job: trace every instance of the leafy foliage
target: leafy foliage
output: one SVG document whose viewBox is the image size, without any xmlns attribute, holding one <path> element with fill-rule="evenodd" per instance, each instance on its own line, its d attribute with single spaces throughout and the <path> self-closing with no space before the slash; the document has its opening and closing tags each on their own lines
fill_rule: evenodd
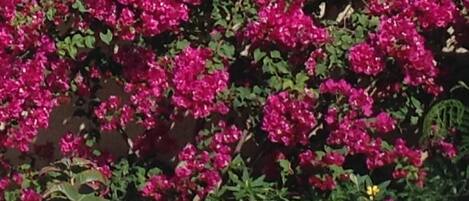
<svg viewBox="0 0 469 201">
<path fill-rule="evenodd" d="M 460 92 L 467 89 L 468 16 L 469 0 L 382 1 L 269 0 L 42 0 L 32 1 L 0 1 L 0 201 L 43 201 L 68 200 L 72 201 L 171 200 L 276 200 L 388 201 L 401 200 L 469 200 L 469 112 L 467 95 Z M 57 140 L 41 144 L 49 126 L 54 125 L 64 106 L 69 115 L 58 125 L 68 131 Z M 109 138 L 121 142 L 118 147 L 103 146 Z M 70 126 L 69 122 L 78 122 L 81 126 Z"/>
<path fill-rule="evenodd" d="M 424 119 L 422 129 L 423 135 L 421 139 L 422 142 L 428 142 L 433 139 L 445 138 L 448 134 L 451 129 L 456 129 L 467 133 L 469 125 L 469 110 L 461 101 L 453 99 L 451 100 L 444 100 L 437 103 L 429 110 Z"/>
<path fill-rule="evenodd" d="M 107 179 L 97 170 L 93 168 L 93 163 L 87 160 L 78 158 L 73 158 L 71 159 L 63 159 L 55 163 L 51 166 L 45 167 L 39 173 L 48 184 L 43 196 L 46 198 L 55 199 L 63 199 L 73 201 L 83 201 L 87 200 L 92 201 L 106 201 L 103 197 L 98 196 L 100 189 L 108 185 Z"/>
</svg>

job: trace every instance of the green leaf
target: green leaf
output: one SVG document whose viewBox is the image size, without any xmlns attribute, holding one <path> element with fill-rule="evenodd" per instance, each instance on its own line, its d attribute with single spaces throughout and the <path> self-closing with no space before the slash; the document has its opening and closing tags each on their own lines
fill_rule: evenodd
<svg viewBox="0 0 469 201">
<path fill-rule="evenodd" d="M 269 183 L 267 183 L 264 181 L 265 177 L 265 175 L 261 175 L 261 176 L 255 179 L 252 183 L 253 186 L 269 186 Z"/>
<path fill-rule="evenodd" d="M 230 168 L 238 170 L 246 166 L 245 165 L 245 164 L 242 157 L 239 155 L 237 155 L 232 161 L 230 165 Z"/>
<path fill-rule="evenodd" d="M 49 21 L 53 21 L 56 13 L 56 9 L 54 8 L 49 8 L 46 13 L 46 17 Z"/>
<path fill-rule="evenodd" d="M 463 81 L 458 81 L 458 84 L 451 88 L 450 91 L 451 92 L 453 92 L 457 89 L 461 88 L 469 90 L 469 86 Z"/>
<path fill-rule="evenodd" d="M 334 46 L 328 44 L 328 45 L 325 46 L 327 52 L 333 54 L 335 54 L 335 51 Z"/>
<path fill-rule="evenodd" d="M 81 13 L 87 12 L 87 10 L 81 0 L 76 0 L 74 4 L 72 4 L 72 8 L 76 9 L 80 12 L 83 12 Z"/>
<path fill-rule="evenodd" d="M 422 103 L 416 98 L 412 96 L 411 98 L 410 96 L 410 100 L 412 104 L 416 110 L 416 113 L 420 115 L 422 115 L 423 111 L 422 107 Z"/>
<path fill-rule="evenodd" d="M 220 20 L 216 20 L 215 25 L 218 25 L 222 27 L 227 27 L 228 26 L 228 22 L 227 21 L 223 19 L 218 19 Z"/>
<path fill-rule="evenodd" d="M 383 190 L 387 188 L 390 184 L 392 182 L 388 181 L 384 181 L 386 182 L 382 182 L 382 183 L 378 185 L 379 189 Z"/>
<path fill-rule="evenodd" d="M 180 40 L 176 42 L 176 48 L 179 50 L 181 50 L 187 47 L 190 43 L 189 41 L 184 39 L 185 40 Z"/>
<path fill-rule="evenodd" d="M 57 190 L 61 192 L 68 198 L 73 201 L 75 201 L 79 200 L 81 196 L 79 192 L 78 193 L 78 189 L 74 188 L 71 184 L 67 183 L 63 183 L 59 185 Z"/>
<path fill-rule="evenodd" d="M 66 54 L 65 50 L 61 49 L 60 50 L 59 48 L 58 53 L 60 56 L 65 56 Z"/>
<path fill-rule="evenodd" d="M 349 177 L 350 181 L 354 184 L 355 184 L 355 185 L 357 188 L 358 189 L 360 188 L 358 179 L 356 175 L 354 174 L 350 174 Z"/>
<path fill-rule="evenodd" d="M 275 64 L 278 71 L 279 72 L 285 74 L 290 74 L 290 71 L 289 71 L 287 62 L 283 61 L 276 63 Z"/>
<path fill-rule="evenodd" d="M 107 180 L 99 171 L 95 170 L 86 170 L 74 176 L 72 180 L 74 181 L 75 185 L 82 185 L 91 182 L 99 182 L 105 184 L 107 183 Z"/>
<path fill-rule="evenodd" d="M 280 52 L 276 50 L 272 51 L 271 50 L 270 55 L 273 59 L 274 58 L 282 59 Z"/>
<path fill-rule="evenodd" d="M 106 33 L 105 34 L 101 33 L 99 34 L 100 38 L 105 44 L 109 45 L 113 38 L 113 34 L 112 34 L 111 30 L 108 29 Z"/>
<path fill-rule="evenodd" d="M 235 47 L 232 45 L 228 43 L 222 43 L 224 44 L 220 47 L 220 51 L 226 56 L 230 58 L 234 58 L 233 57 L 235 53 Z"/>
<path fill-rule="evenodd" d="M 260 60 L 266 56 L 266 53 L 261 51 L 260 49 L 255 49 L 254 52 L 254 60 L 255 62 L 259 62 Z"/>
<path fill-rule="evenodd" d="M 71 45 L 68 49 L 69 55 L 71 58 L 75 59 L 78 51 L 76 47 L 72 46 Z"/>
<path fill-rule="evenodd" d="M 243 181 L 247 182 L 251 179 L 248 178 L 250 178 L 249 173 L 247 168 L 244 168 L 242 173 L 242 177 L 241 177 Z"/>
<path fill-rule="evenodd" d="M 263 64 L 262 69 L 264 73 L 275 74 L 276 74 L 276 70 L 274 64 L 273 64 L 271 59 L 269 57 L 265 57 L 263 60 Z"/>
<path fill-rule="evenodd" d="M 99 197 L 96 196 L 92 194 L 80 194 L 77 188 L 68 183 L 62 183 L 53 186 L 47 190 L 43 197 L 47 197 L 55 192 L 59 192 L 63 194 L 65 196 L 71 201 L 107 201 L 106 199 Z"/>
<path fill-rule="evenodd" d="M 422 132 L 423 134 L 420 140 L 421 143 L 427 143 L 432 138 L 440 139 L 446 137 L 449 129 L 454 128 L 460 128 L 464 121 L 465 116 L 467 116 L 466 106 L 461 101 L 454 99 L 450 99 L 448 100 L 444 100 L 435 104 L 429 111 L 424 118 L 423 123 Z M 439 129 L 433 129 L 434 127 Z"/>
<path fill-rule="evenodd" d="M 309 80 L 309 76 L 305 73 L 303 72 L 299 72 L 301 73 L 296 74 L 296 77 L 295 75 L 296 82 L 301 83 L 303 83 Z"/>
<path fill-rule="evenodd" d="M 365 26 L 369 25 L 368 24 L 367 16 L 365 15 L 361 15 L 358 17 L 358 21 L 361 25 Z"/>
<path fill-rule="evenodd" d="M 292 80 L 288 79 L 283 79 L 282 87 L 284 90 L 290 88 L 294 88 L 294 84 Z"/>
<path fill-rule="evenodd" d="M 328 169 L 332 170 L 333 174 L 333 176 L 338 176 L 344 173 L 344 169 L 341 167 L 336 165 L 332 165 L 328 167 L 330 168 Z"/>
<path fill-rule="evenodd" d="M 315 70 L 316 75 L 325 76 L 327 68 L 328 67 L 324 64 L 320 63 L 321 64 L 317 64 Z"/>
<path fill-rule="evenodd" d="M 468 89 L 469 91 L 469 86 L 463 81 L 458 81 L 458 84 L 466 89 Z"/>
<path fill-rule="evenodd" d="M 230 180 L 234 183 L 242 183 L 239 179 L 239 177 L 235 174 L 233 172 L 229 171 L 228 174 Z"/>
<path fill-rule="evenodd" d="M 20 196 L 20 191 L 18 190 L 14 190 L 16 191 L 6 191 L 2 193 L 4 193 L 4 197 L 5 201 L 15 201 L 19 200 Z"/>
<path fill-rule="evenodd" d="M 417 116 L 411 116 L 410 121 L 412 126 L 413 125 L 417 125 L 419 120 L 419 117 Z"/>
<path fill-rule="evenodd" d="M 282 170 L 281 171 L 282 183 L 285 184 L 287 180 L 287 176 L 292 175 L 293 175 L 294 172 L 293 172 L 290 161 L 286 160 L 281 160 L 280 159 L 279 164 Z"/>
<path fill-rule="evenodd" d="M 85 39 L 85 44 L 87 48 L 94 48 L 95 41 L 95 37 L 93 36 L 87 36 L 83 39 Z"/>
<path fill-rule="evenodd" d="M 107 201 L 107 199 L 106 199 L 92 195 L 84 195 L 83 197 L 82 195 L 78 201 Z"/>
<path fill-rule="evenodd" d="M 208 46 L 212 51 L 216 51 L 218 47 L 218 43 L 215 41 L 210 41 L 208 45 Z"/>
<path fill-rule="evenodd" d="M 280 89 L 284 86 L 281 85 L 281 79 L 278 77 L 272 76 L 274 77 L 271 77 L 268 81 L 269 87 L 270 87 L 276 90 L 277 91 L 282 90 Z"/>
<path fill-rule="evenodd" d="M 79 34 L 75 34 L 72 38 L 72 45 L 76 45 L 76 46 L 81 48 L 84 47 L 84 38 Z"/>
<path fill-rule="evenodd" d="M 373 16 L 369 21 L 369 26 L 370 28 L 375 27 L 379 25 L 379 18 L 375 16 Z"/>
<path fill-rule="evenodd" d="M 152 176 L 157 175 L 161 173 L 161 170 L 160 169 L 155 167 L 155 168 L 150 169 L 149 171 L 148 169 L 147 176 L 151 177 Z"/>
<path fill-rule="evenodd" d="M 65 44 L 71 44 L 72 42 L 70 41 L 72 41 L 70 37 L 68 36 L 67 36 L 64 41 Z"/>
<path fill-rule="evenodd" d="M 280 159 L 279 164 L 283 171 L 291 172 L 289 171 L 293 170 L 291 169 L 291 165 L 290 161 L 286 160 L 281 160 Z"/>
<path fill-rule="evenodd" d="M 305 73 L 303 72 L 299 72 L 301 73 L 296 74 L 295 79 L 296 86 L 297 88 L 302 90 L 302 88 L 303 90 L 306 84 L 306 80 L 307 81 L 309 80 L 309 76 Z"/>
<path fill-rule="evenodd" d="M 88 166 L 93 164 L 94 163 L 89 160 L 82 158 L 72 158 L 72 161 L 71 162 L 73 166 L 84 167 L 84 166 Z"/>
</svg>

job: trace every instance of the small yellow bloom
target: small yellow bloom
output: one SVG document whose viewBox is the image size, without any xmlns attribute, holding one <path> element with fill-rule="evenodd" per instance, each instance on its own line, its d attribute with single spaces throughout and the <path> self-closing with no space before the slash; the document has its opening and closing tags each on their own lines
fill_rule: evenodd
<svg viewBox="0 0 469 201">
<path fill-rule="evenodd" d="M 369 196 L 370 200 L 374 200 L 374 197 L 378 194 L 380 190 L 378 186 L 374 185 L 372 186 L 367 186 L 367 193 Z"/>
</svg>

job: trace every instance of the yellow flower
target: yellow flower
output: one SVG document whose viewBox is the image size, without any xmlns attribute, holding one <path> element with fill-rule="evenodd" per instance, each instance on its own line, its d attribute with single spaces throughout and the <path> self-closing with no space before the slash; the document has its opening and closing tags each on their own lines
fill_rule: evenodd
<svg viewBox="0 0 469 201">
<path fill-rule="evenodd" d="M 380 190 L 378 186 L 374 185 L 372 186 L 367 186 L 367 193 L 369 196 L 370 200 L 374 200 L 374 197 L 378 194 Z"/>
</svg>

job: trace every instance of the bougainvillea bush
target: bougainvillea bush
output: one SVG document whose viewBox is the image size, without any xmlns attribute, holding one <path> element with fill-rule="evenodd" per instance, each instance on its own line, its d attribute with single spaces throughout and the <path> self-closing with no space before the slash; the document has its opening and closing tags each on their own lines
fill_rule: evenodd
<svg viewBox="0 0 469 201">
<path fill-rule="evenodd" d="M 297 200 L 368 201 L 469 200 L 469 86 L 469 1 L 464 0 L 90 0 L 0 0 L 0 200 L 16 201 L 67 200 L 73 201 L 204 200 Z M 56 136 L 51 125 L 56 116 L 67 119 L 78 117 L 84 122 Z M 57 110 L 64 106 L 74 111 L 67 118 Z M 120 140 L 122 144 L 110 144 L 105 138 Z"/>
</svg>

